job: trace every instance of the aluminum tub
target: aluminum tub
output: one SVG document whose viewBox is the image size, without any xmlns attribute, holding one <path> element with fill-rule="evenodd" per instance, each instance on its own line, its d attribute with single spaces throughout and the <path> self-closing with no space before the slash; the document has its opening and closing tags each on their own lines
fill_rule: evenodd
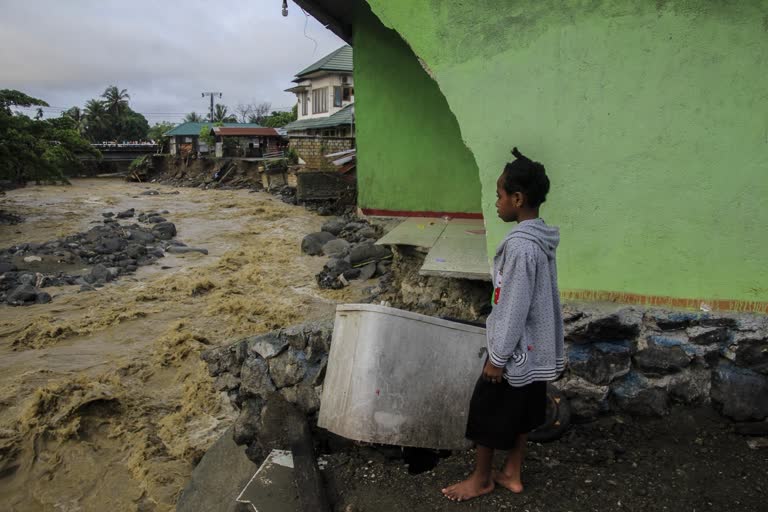
<svg viewBox="0 0 768 512">
<path fill-rule="evenodd" d="M 438 449 L 459 449 L 470 446 L 464 437 L 469 402 L 474 385 L 482 370 L 486 352 L 485 329 L 388 307 L 365 304 L 350 304 L 337 306 L 333 336 L 317 425 L 349 439 L 367 442 Z"/>
</svg>

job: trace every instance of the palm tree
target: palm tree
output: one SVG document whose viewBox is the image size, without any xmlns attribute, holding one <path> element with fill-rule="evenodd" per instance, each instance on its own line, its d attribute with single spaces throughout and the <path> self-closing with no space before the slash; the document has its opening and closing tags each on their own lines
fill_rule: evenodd
<svg viewBox="0 0 768 512">
<path fill-rule="evenodd" d="M 190 112 L 185 116 L 184 121 L 187 122 L 204 122 L 204 118 L 200 115 L 195 112 Z"/>
<path fill-rule="evenodd" d="M 85 103 L 84 117 L 85 125 L 85 130 L 89 138 L 94 142 L 101 142 L 105 139 L 108 113 L 104 102 L 94 99 L 92 99 Z"/>
<path fill-rule="evenodd" d="M 101 97 L 105 99 L 106 108 L 113 117 L 116 118 L 128 107 L 128 100 L 130 97 L 126 89 L 120 90 L 115 86 L 111 86 L 107 87 Z"/>
<path fill-rule="evenodd" d="M 62 115 L 71 119 L 74 123 L 74 127 L 77 132 L 82 135 L 84 133 L 86 125 L 86 121 L 84 113 L 78 106 L 74 106 L 64 112 Z"/>
<path fill-rule="evenodd" d="M 237 122 L 236 116 L 232 115 L 228 115 L 228 108 L 224 105 L 220 104 L 216 104 L 214 110 L 213 123 L 224 122 Z"/>
</svg>

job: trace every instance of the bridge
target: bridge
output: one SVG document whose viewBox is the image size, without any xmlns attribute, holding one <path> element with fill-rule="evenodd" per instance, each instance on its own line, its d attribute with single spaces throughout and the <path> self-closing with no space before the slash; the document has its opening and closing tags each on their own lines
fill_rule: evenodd
<svg viewBox="0 0 768 512">
<path fill-rule="evenodd" d="M 157 153 L 159 149 L 159 145 L 151 143 L 100 143 L 96 144 L 91 144 L 92 147 L 99 150 L 102 155 L 102 161 L 109 162 L 130 162 L 139 157 L 144 155 Z M 83 160 L 95 160 L 95 157 L 82 157 Z"/>
</svg>

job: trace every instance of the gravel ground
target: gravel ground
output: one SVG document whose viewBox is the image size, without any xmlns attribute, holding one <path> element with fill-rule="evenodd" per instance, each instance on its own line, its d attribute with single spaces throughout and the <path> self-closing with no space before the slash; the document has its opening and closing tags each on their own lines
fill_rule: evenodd
<svg viewBox="0 0 768 512">
<path fill-rule="evenodd" d="M 337 511 L 355 512 L 471 510 L 480 511 L 516 510 L 532 512 L 581 511 L 751 511 L 768 510 L 768 449 L 751 450 L 746 443 L 749 438 L 735 433 L 732 424 L 722 419 L 711 409 L 678 409 L 665 418 L 654 419 L 613 416 L 592 423 L 573 426 L 561 440 L 546 444 L 530 444 L 523 475 L 525 492 L 519 496 L 499 487 L 490 495 L 464 503 L 452 503 L 441 496 L 440 489 L 465 477 L 472 466 L 474 451 L 456 452 L 442 459 L 434 469 L 412 476 L 402 459 L 392 458 L 393 451 L 357 446 L 327 456 L 328 466 L 325 472 L 330 492 Z M 497 455 L 499 466 L 504 455 Z"/>
</svg>

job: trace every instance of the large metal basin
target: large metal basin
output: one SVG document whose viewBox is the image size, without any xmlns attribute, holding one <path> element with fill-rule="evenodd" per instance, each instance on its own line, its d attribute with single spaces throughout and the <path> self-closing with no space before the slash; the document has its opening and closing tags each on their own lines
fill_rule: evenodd
<svg viewBox="0 0 768 512">
<path fill-rule="evenodd" d="M 469 399 L 485 359 L 485 329 L 388 307 L 364 304 L 349 304 L 337 306 L 333 337 L 318 422 L 319 426 L 346 438 L 367 442 L 440 449 L 456 449 L 470 446 L 464 437 Z"/>
</svg>

